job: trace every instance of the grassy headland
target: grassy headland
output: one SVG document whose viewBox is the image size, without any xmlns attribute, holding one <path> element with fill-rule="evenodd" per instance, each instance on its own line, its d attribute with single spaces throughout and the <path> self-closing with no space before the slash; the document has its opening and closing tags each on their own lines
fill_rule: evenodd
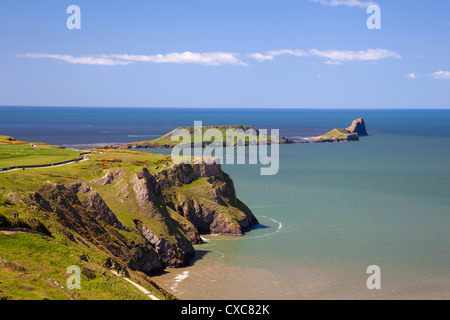
<svg viewBox="0 0 450 320">
<path fill-rule="evenodd" d="M 148 275 L 160 272 L 166 267 L 184 267 L 195 254 L 193 244 L 201 243 L 200 233 L 215 233 L 238 234 L 250 229 L 257 222 L 246 205 L 237 199 L 231 179 L 216 165 L 174 165 L 169 156 L 125 150 L 92 150 L 88 160 L 81 163 L 71 163 L 63 166 L 5 172 L 0 173 L 0 299 L 149 299 L 145 295 L 123 279 L 109 271 L 113 265 L 118 266 L 134 281 L 140 284 L 160 299 L 173 299 L 171 295 L 152 282 Z M 67 149 L 55 149 L 50 146 L 32 147 L 28 145 L 5 144 L 0 146 L 0 164 L 6 167 L 19 164 L 41 164 L 76 158 L 80 151 Z M 78 265 L 82 270 L 80 290 L 68 290 L 65 283 L 69 275 L 65 272 L 70 265 Z"/>
<path fill-rule="evenodd" d="M 173 134 L 178 130 L 187 130 L 191 135 L 190 145 L 192 146 L 196 143 L 200 143 L 205 146 L 215 142 L 218 142 L 215 137 L 206 135 L 205 134 L 208 130 L 215 129 L 222 138 L 222 144 L 224 147 L 229 140 L 233 146 L 241 143 L 248 146 L 250 140 L 257 144 L 263 140 L 270 144 L 272 143 L 273 137 L 264 134 L 254 127 L 247 125 L 218 125 L 214 126 L 202 126 L 202 130 L 201 135 L 194 134 L 194 127 L 180 127 L 156 139 L 145 141 L 141 141 L 124 144 L 104 146 L 107 148 L 127 148 L 131 149 L 148 148 L 173 148 L 180 143 L 177 141 L 172 141 Z M 279 144 L 286 144 L 295 143 L 293 140 L 283 137 L 279 137 Z M 249 132 L 255 132 L 254 136 L 250 135 Z M 226 130 L 229 130 L 236 133 L 231 134 Z"/>
</svg>

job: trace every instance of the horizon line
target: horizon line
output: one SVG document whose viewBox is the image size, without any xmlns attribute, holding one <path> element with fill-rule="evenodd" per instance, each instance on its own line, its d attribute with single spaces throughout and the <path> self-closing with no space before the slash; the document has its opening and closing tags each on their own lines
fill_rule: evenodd
<svg viewBox="0 0 450 320">
<path fill-rule="evenodd" d="M 69 106 L 47 105 L 0 105 L 0 108 L 14 107 L 21 108 L 19 107 L 28 108 L 117 108 L 117 109 L 121 108 L 126 109 L 126 108 L 133 109 L 198 109 L 211 110 L 242 109 L 261 109 L 272 110 L 276 109 L 283 110 L 450 110 L 450 107 L 436 107 L 428 108 L 422 107 L 418 108 L 412 107 L 347 107 L 184 107 L 168 106 L 164 107 L 144 106 Z"/>
</svg>

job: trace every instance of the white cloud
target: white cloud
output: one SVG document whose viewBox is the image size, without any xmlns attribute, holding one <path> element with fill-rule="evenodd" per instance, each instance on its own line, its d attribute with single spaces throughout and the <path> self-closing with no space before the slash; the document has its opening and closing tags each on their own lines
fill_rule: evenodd
<svg viewBox="0 0 450 320">
<path fill-rule="evenodd" d="M 196 53 L 186 51 L 181 53 L 175 53 L 151 55 L 130 55 L 126 54 L 114 55 L 109 56 L 115 59 L 120 59 L 125 61 L 136 62 L 168 63 L 183 64 L 189 63 L 190 64 L 198 64 L 216 66 L 227 64 L 236 65 L 247 65 L 239 59 L 239 55 L 235 53 L 222 52 Z"/>
<path fill-rule="evenodd" d="M 247 57 L 255 59 L 261 62 L 267 60 L 272 60 L 276 57 L 284 55 L 301 57 L 306 55 L 307 57 L 308 53 L 302 50 L 280 49 L 282 50 L 273 50 L 267 51 L 263 53 L 253 53 L 247 54 Z"/>
<path fill-rule="evenodd" d="M 179 53 L 175 53 L 148 55 L 114 54 L 93 55 L 77 56 L 56 54 L 38 53 L 27 53 L 16 57 L 34 58 L 41 59 L 43 58 L 56 60 L 74 64 L 97 65 L 111 66 L 124 65 L 135 63 L 160 63 L 183 64 L 196 64 L 208 66 L 234 65 L 245 66 L 249 65 L 242 60 L 241 56 L 256 60 L 260 62 L 273 60 L 278 57 L 284 56 L 305 57 L 320 57 L 326 59 L 325 64 L 338 65 L 350 61 L 375 61 L 383 59 L 394 58 L 400 59 L 402 57 L 398 53 L 384 49 L 372 49 L 360 51 L 328 50 L 322 50 L 312 49 L 308 51 L 287 49 L 271 50 L 260 53 L 251 53 L 243 55 L 237 53 L 223 52 L 216 52 L 198 53 L 186 51 Z"/>
<path fill-rule="evenodd" d="M 285 49 L 273 50 L 260 53 L 255 53 L 247 54 L 247 57 L 254 59 L 260 62 L 268 60 L 273 60 L 277 57 L 284 55 L 300 57 L 313 56 L 321 57 L 328 59 L 324 64 L 335 65 L 339 65 L 347 61 L 375 61 L 383 59 L 393 58 L 400 59 L 401 55 L 393 51 L 382 49 L 371 49 L 359 51 L 329 50 L 322 50 L 312 49 L 308 51 Z"/>
<path fill-rule="evenodd" d="M 267 51 L 267 54 L 275 56 L 288 55 L 300 57 L 303 56 L 307 55 L 309 54 L 302 50 L 300 50 L 283 49 L 279 50 L 273 50 Z"/>
<path fill-rule="evenodd" d="M 137 62 L 160 63 L 193 64 L 198 64 L 216 66 L 227 64 L 236 65 L 247 65 L 239 59 L 239 55 L 234 53 L 219 52 L 203 53 L 195 53 L 186 51 L 181 53 L 175 53 L 151 55 L 135 55 L 123 54 L 101 55 L 75 57 L 70 55 L 31 53 L 20 55 L 17 57 L 36 58 L 44 58 L 53 59 L 70 63 L 75 64 L 104 65 L 112 66 L 115 65 L 126 65 Z"/>
<path fill-rule="evenodd" d="M 431 75 L 436 79 L 450 79 L 450 71 L 437 71 L 439 72 L 435 72 Z"/>
<path fill-rule="evenodd" d="M 349 0 L 308 0 L 310 1 L 330 6 L 340 6 L 357 7 L 366 8 L 372 5 L 376 4 L 376 3 L 369 1 Z"/>
<path fill-rule="evenodd" d="M 405 77 L 409 79 L 414 79 L 412 80 L 417 79 L 417 75 L 414 73 L 409 73 L 411 74 L 407 74 Z"/>
<path fill-rule="evenodd" d="M 308 52 L 312 55 L 322 57 L 329 59 L 328 63 L 332 62 L 357 61 L 374 61 L 384 59 L 393 58 L 400 59 L 401 55 L 395 52 L 384 49 L 371 49 L 363 51 L 354 51 L 332 50 L 325 50 L 327 51 L 313 49 Z"/>
<path fill-rule="evenodd" d="M 247 57 L 254 59 L 261 62 L 267 60 L 273 60 L 275 57 L 273 55 L 258 53 L 249 53 L 251 54 L 247 54 Z"/>
<path fill-rule="evenodd" d="M 114 59 L 106 56 L 88 56 L 76 57 L 69 55 L 52 54 L 38 53 L 26 53 L 28 54 L 19 55 L 16 57 L 35 58 L 45 58 L 57 60 L 62 61 L 73 64 L 103 65 L 109 66 L 120 65 L 126 65 L 132 63 L 131 61 L 126 61 Z"/>
</svg>

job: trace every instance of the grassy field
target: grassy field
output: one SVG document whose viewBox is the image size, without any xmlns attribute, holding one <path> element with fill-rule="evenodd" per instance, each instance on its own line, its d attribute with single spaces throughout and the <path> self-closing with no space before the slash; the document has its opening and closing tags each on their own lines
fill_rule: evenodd
<svg viewBox="0 0 450 320">
<path fill-rule="evenodd" d="M 12 166 L 46 164 L 59 162 L 76 158 L 80 152 L 72 149 L 59 149 L 50 145 L 37 144 L 36 147 L 32 147 L 31 144 L 2 144 L 0 147 L 0 168 Z"/>
<path fill-rule="evenodd" d="M 323 135 L 325 137 L 332 137 L 341 138 L 345 138 L 351 134 L 350 132 L 344 129 L 333 129 L 333 130 Z"/>
</svg>

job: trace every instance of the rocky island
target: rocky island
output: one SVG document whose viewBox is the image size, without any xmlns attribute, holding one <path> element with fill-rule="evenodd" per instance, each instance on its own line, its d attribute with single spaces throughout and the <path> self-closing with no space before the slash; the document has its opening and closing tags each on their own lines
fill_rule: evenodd
<svg viewBox="0 0 450 320">
<path fill-rule="evenodd" d="M 360 118 L 353 121 L 351 125 L 345 129 L 334 129 L 327 133 L 323 135 L 309 138 L 306 142 L 305 140 L 304 143 L 317 143 L 338 142 L 359 141 L 361 136 L 368 136 L 365 124 L 364 119 Z"/>
<path fill-rule="evenodd" d="M 130 149 L 153 148 L 174 148 L 177 144 L 177 142 L 172 141 L 172 136 L 177 130 L 184 129 L 189 131 L 192 136 L 194 133 L 194 127 L 179 127 L 156 139 L 147 141 L 143 141 L 121 144 L 106 145 L 101 148 L 106 149 Z M 271 144 L 274 137 L 263 135 L 260 130 L 252 126 L 246 125 L 218 125 L 214 126 L 202 126 L 202 135 L 209 129 L 216 129 L 220 131 L 224 137 L 227 137 L 227 130 L 240 131 L 234 144 L 237 145 L 237 141 L 241 139 L 245 145 L 249 144 L 248 138 L 245 137 L 245 133 L 255 130 L 257 143 L 262 139 L 267 139 L 267 144 Z M 278 137 L 279 144 L 290 144 L 297 143 L 293 140 L 285 137 Z M 214 141 L 208 138 L 201 140 L 203 148 Z M 224 138 L 223 145 L 224 147 L 226 143 L 225 138 Z M 192 146 L 194 145 L 195 141 L 192 141 Z"/>
<path fill-rule="evenodd" d="M 360 118 L 353 121 L 353 123 L 347 129 L 334 129 L 327 133 L 320 136 L 310 137 L 305 140 L 300 141 L 281 136 L 278 139 L 279 144 L 315 143 L 338 142 L 358 141 L 361 136 L 368 136 L 365 124 L 364 119 Z M 151 140 L 120 144 L 112 144 L 103 146 L 102 149 L 131 149 L 154 148 L 158 148 L 162 149 L 169 148 L 174 148 L 177 144 L 177 142 L 172 141 L 172 136 L 178 129 L 185 129 L 189 131 L 192 136 L 194 132 L 194 127 L 180 127 L 156 139 Z M 244 133 L 236 138 L 244 140 L 244 145 L 248 145 L 249 143 L 244 134 L 250 130 L 254 130 L 256 133 L 257 144 L 262 139 L 267 139 L 267 144 L 271 144 L 274 137 L 264 135 L 255 127 L 247 125 L 236 125 L 220 126 L 206 126 L 202 127 L 203 133 L 209 129 L 217 129 L 222 132 L 223 136 L 227 136 L 226 130 L 239 130 Z M 202 140 L 202 146 L 205 147 L 214 141 L 207 139 Z M 191 145 L 193 148 L 195 140 L 193 141 Z M 227 142 L 223 141 L 223 146 L 225 146 Z"/>
</svg>

